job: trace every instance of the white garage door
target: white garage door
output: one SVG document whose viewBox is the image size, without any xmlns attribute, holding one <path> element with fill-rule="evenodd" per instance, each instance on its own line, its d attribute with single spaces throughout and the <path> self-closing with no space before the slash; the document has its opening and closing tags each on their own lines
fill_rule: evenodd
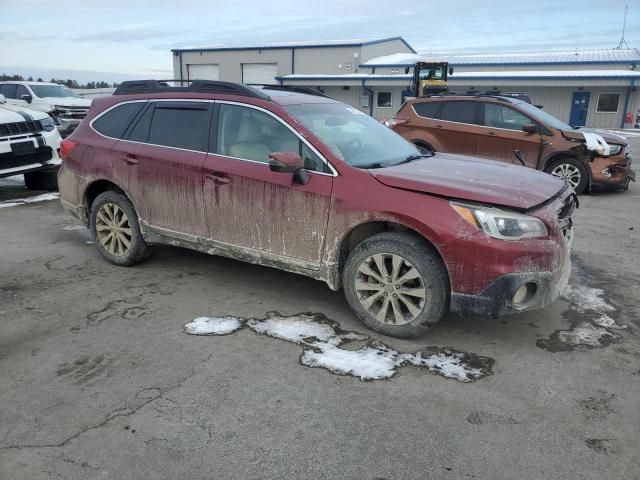
<svg viewBox="0 0 640 480">
<path fill-rule="evenodd" d="M 202 80 L 219 80 L 219 66 L 216 64 L 188 64 L 187 67 L 188 79 L 191 80 L 199 79 Z"/>
<path fill-rule="evenodd" d="M 277 63 L 261 64 L 248 64 L 242 64 L 242 80 L 244 84 L 277 84 L 275 78 L 277 75 Z"/>
</svg>

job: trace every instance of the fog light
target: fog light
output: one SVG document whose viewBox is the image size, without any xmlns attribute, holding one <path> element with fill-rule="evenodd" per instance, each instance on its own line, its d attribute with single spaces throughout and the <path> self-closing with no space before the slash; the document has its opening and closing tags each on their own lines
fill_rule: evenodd
<svg viewBox="0 0 640 480">
<path fill-rule="evenodd" d="M 534 282 L 528 282 L 519 287 L 515 293 L 512 300 L 514 307 L 519 308 L 523 307 L 533 299 L 537 292 L 537 284 Z"/>
</svg>

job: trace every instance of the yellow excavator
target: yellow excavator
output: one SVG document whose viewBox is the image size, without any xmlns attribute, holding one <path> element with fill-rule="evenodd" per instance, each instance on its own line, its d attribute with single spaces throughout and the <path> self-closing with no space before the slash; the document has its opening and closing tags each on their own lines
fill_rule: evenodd
<svg viewBox="0 0 640 480">
<path fill-rule="evenodd" d="M 413 66 L 413 71 L 412 90 L 414 90 L 414 95 L 418 97 L 426 95 L 442 93 L 448 90 L 447 80 L 449 75 L 453 75 L 453 67 L 449 67 L 447 62 L 428 62 L 418 61 Z M 404 72 L 409 73 L 411 67 L 408 67 Z"/>
</svg>

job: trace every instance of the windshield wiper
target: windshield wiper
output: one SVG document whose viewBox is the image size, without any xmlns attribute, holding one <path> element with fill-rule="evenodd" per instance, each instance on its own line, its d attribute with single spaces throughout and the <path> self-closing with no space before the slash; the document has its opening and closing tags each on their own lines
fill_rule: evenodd
<svg viewBox="0 0 640 480">
<path fill-rule="evenodd" d="M 354 165 L 355 167 L 363 169 L 374 169 L 389 166 L 388 164 L 379 162 L 374 162 L 374 163 L 359 165 Z"/>
<path fill-rule="evenodd" d="M 427 154 L 415 154 L 407 156 L 405 159 L 398 162 L 392 165 L 394 166 L 406 163 L 423 158 L 429 158 L 435 155 L 433 153 L 429 153 Z"/>
</svg>

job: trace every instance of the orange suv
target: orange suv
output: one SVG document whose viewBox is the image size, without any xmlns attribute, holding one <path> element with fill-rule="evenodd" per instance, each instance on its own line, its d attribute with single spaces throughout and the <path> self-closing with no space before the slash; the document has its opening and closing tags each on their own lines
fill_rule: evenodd
<svg viewBox="0 0 640 480">
<path fill-rule="evenodd" d="M 448 94 L 407 99 L 397 114 L 384 123 L 406 139 L 420 147 L 433 151 L 461 154 L 528 166 L 565 179 L 578 194 L 596 184 L 601 184 L 626 189 L 630 181 L 635 179 L 635 174 L 631 169 L 630 147 L 624 137 L 606 131 L 572 127 L 534 106 L 516 98 L 488 95 L 454 95 Z M 589 145 L 585 137 L 595 138 L 589 133 L 599 135 L 610 147 L 608 156 Z"/>
</svg>

